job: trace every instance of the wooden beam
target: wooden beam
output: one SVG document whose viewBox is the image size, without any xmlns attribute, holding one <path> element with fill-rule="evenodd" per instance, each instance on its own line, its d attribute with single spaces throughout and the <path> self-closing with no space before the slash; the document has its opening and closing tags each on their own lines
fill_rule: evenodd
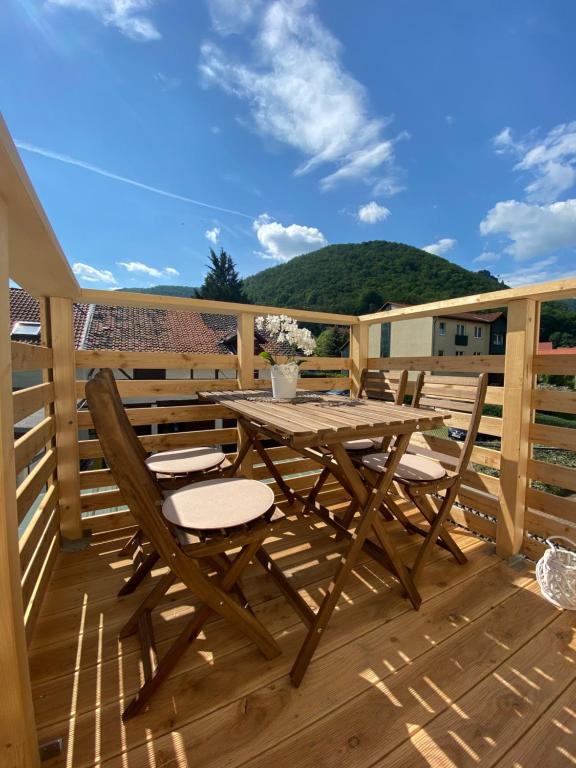
<svg viewBox="0 0 576 768">
<path fill-rule="evenodd" d="M 385 312 L 367 314 L 359 317 L 360 323 L 385 323 L 397 320 L 446 315 L 477 311 L 483 309 L 504 307 L 513 301 L 529 299 L 541 301 L 550 301 L 560 299 L 565 299 L 576 296 L 576 278 L 568 278 L 560 280 L 468 296 L 395 309 Z"/>
<path fill-rule="evenodd" d="M 508 311 L 507 341 L 505 363 L 500 480 L 500 511 L 497 518 L 497 530 L 496 541 L 498 554 L 506 558 L 521 552 L 524 533 L 524 523 L 528 482 L 528 463 L 531 456 L 529 438 L 532 413 L 531 406 L 532 392 L 535 380 L 534 369 L 534 359 L 538 338 L 538 305 L 533 299 L 520 299 L 510 303 Z"/>
<path fill-rule="evenodd" d="M 238 388 L 243 389 L 251 389 L 255 387 L 254 370 L 254 354 L 255 332 L 254 325 L 255 315 L 243 312 L 237 319 L 237 352 L 239 365 L 237 371 Z M 240 465 L 240 473 L 247 477 L 253 477 L 253 458 L 252 451 L 249 451 Z M 240 451 L 242 446 L 248 438 L 239 420 L 237 426 L 237 450 Z"/>
<path fill-rule="evenodd" d="M 50 312 L 53 358 L 53 379 L 55 394 L 56 439 L 58 461 L 57 473 L 60 499 L 60 528 L 62 535 L 69 539 L 79 539 L 82 534 L 81 521 L 77 411 L 72 303 L 70 299 L 60 298 L 50 298 Z"/>
<path fill-rule="evenodd" d="M 28 416 L 53 402 L 54 396 L 54 390 L 51 382 L 44 382 L 44 383 L 16 391 L 13 395 L 13 406 L 15 423 L 16 423 Z"/>
<path fill-rule="evenodd" d="M 365 324 L 355 323 L 350 330 L 350 357 L 351 361 L 350 372 L 351 386 L 350 388 L 352 397 L 358 397 L 361 385 L 361 378 L 363 369 L 367 367 L 368 361 L 369 335 L 369 327 Z"/>
<path fill-rule="evenodd" d="M 331 324 L 350 325 L 357 322 L 357 317 L 353 315 L 330 313 L 292 308 L 285 308 L 257 305 L 250 305 L 228 302 L 125 292 L 88 289 L 82 289 L 80 301 L 87 303 L 104 304 L 114 306 L 129 306 L 212 313 L 227 315 L 241 315 L 247 312 L 253 315 L 260 315 L 269 314 L 276 315 L 282 312 L 296 319 L 311 322 Z"/>
<path fill-rule="evenodd" d="M 4 199 L 10 220 L 10 230 L 8 235 L 10 278 L 35 296 L 55 295 L 79 299 L 80 288 L 60 246 L 27 174 L 4 120 L 0 117 L 0 196 Z"/>
<path fill-rule="evenodd" d="M 181 369 L 185 370 L 206 369 L 236 369 L 238 362 L 236 355 L 216 354 L 198 354 L 187 352 L 161 353 L 157 352 L 123 351 L 115 351 L 103 349 L 93 350 L 76 350 L 76 367 L 89 369 L 106 367 L 115 368 L 168 369 Z"/>
<path fill-rule="evenodd" d="M 2 502 L 0 510 L 0 686 L 2 693 L 0 700 L 0 764 L 6 768 L 39 767 L 39 757 L 28 664 L 21 585 L 16 498 L 16 481 L 14 455 L 11 351 L 8 331 L 10 324 L 9 301 L 9 251 L 8 208 L 0 196 L 0 327 L 2 331 L 0 338 L 0 495 Z"/>
<path fill-rule="evenodd" d="M 41 345 L 34 345 L 21 342 L 11 342 L 12 365 L 12 369 L 16 371 L 44 369 L 52 366 L 52 351 L 48 347 Z"/>
<path fill-rule="evenodd" d="M 400 369 L 431 371 L 449 371 L 458 373 L 469 372 L 479 373 L 484 372 L 503 372 L 505 363 L 504 355 L 478 355 L 456 356 L 441 356 L 396 357 L 390 358 L 368 358 L 367 365 L 372 370 L 402 370 Z"/>
</svg>

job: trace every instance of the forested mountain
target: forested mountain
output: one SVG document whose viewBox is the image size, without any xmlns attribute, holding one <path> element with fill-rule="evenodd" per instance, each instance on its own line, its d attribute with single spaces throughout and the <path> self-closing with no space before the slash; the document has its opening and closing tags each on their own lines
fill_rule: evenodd
<svg viewBox="0 0 576 768">
<path fill-rule="evenodd" d="M 146 288 L 130 287 L 116 289 L 125 292 L 129 292 L 151 294 L 157 295 L 174 296 L 189 298 L 194 295 L 196 289 L 194 287 L 173 285 L 160 285 Z"/>
<path fill-rule="evenodd" d="M 314 252 L 297 257 L 286 263 L 262 271 L 245 279 L 244 284 L 246 295 L 254 303 L 290 307 L 306 308 L 355 314 L 377 310 L 383 303 L 389 300 L 407 303 L 419 303 L 503 289 L 505 285 L 487 271 L 472 272 L 443 258 L 404 244 L 384 241 L 371 241 L 362 243 L 331 245 Z"/>
</svg>

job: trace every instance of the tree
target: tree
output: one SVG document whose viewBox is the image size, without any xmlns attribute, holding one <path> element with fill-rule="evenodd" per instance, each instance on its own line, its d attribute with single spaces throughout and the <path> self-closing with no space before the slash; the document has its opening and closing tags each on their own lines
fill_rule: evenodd
<svg viewBox="0 0 576 768">
<path fill-rule="evenodd" d="M 340 357 L 342 348 L 346 343 L 348 339 L 348 332 L 338 328 L 331 327 L 326 329 L 321 332 L 317 339 L 315 355 L 319 357 Z"/>
<path fill-rule="evenodd" d="M 195 298 L 244 303 L 249 303 L 244 293 L 242 283 L 232 258 L 222 248 L 219 255 L 210 248 L 210 259 L 209 270 L 201 287 L 195 291 Z"/>
</svg>

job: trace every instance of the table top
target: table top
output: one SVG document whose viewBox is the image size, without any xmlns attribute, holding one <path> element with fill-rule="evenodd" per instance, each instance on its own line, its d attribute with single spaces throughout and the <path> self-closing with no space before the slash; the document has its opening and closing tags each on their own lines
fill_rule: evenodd
<svg viewBox="0 0 576 768">
<path fill-rule="evenodd" d="M 202 398 L 221 404 L 269 434 L 293 445 L 312 445 L 320 443 L 328 444 L 350 439 L 401 434 L 438 428 L 450 417 L 449 413 L 405 406 L 401 406 L 386 402 L 304 392 L 298 393 L 296 401 L 280 402 L 272 398 L 271 392 L 259 390 L 232 390 L 200 393 Z"/>
</svg>

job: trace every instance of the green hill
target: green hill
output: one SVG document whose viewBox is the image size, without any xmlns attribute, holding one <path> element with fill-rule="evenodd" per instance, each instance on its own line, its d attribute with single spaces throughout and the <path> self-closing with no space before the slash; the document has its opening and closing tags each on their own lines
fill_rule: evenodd
<svg viewBox="0 0 576 768">
<path fill-rule="evenodd" d="M 168 285 L 160 285 L 152 287 L 144 288 L 133 287 L 116 289 L 120 291 L 129 292 L 151 294 L 158 295 L 173 296 L 189 298 L 194 294 L 196 288 L 188 286 Z"/>
<path fill-rule="evenodd" d="M 289 307 L 295 307 L 354 314 L 375 311 L 385 302 L 390 300 L 407 303 L 421 303 L 502 289 L 507 287 L 487 271 L 472 272 L 445 259 L 405 244 L 382 241 L 372 241 L 363 243 L 331 245 L 260 272 L 245 279 L 244 286 L 248 297 L 253 303 Z"/>
</svg>

